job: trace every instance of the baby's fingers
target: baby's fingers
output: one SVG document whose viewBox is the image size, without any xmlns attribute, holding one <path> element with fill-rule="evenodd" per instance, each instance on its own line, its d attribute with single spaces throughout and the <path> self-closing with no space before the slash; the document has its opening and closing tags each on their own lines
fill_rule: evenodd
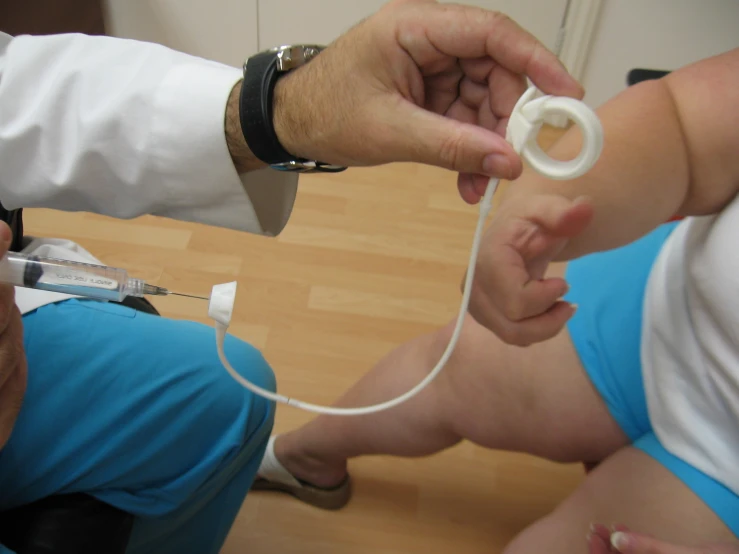
<svg viewBox="0 0 739 554">
<path fill-rule="evenodd" d="M 576 306 L 563 302 L 558 302 L 543 314 L 518 322 L 502 321 L 497 327 L 496 334 L 506 343 L 518 346 L 528 346 L 534 343 L 545 341 L 557 335 L 575 312 Z"/>
<path fill-rule="evenodd" d="M 496 299 L 496 303 L 500 306 L 505 316 L 512 322 L 518 322 L 544 314 L 567 292 L 568 286 L 565 280 L 560 278 L 550 278 L 539 280 L 531 280 L 522 285 L 514 282 L 506 283 L 498 291 L 511 291 L 518 287 L 518 291 L 514 294 L 502 294 Z"/>
</svg>

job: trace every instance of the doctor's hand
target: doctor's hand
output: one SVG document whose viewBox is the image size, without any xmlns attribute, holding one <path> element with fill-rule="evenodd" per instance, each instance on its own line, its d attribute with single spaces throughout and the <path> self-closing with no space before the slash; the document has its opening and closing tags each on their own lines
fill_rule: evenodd
<svg viewBox="0 0 739 554">
<path fill-rule="evenodd" d="M 21 407 L 26 388 L 26 361 L 23 344 L 23 332 L 21 315 L 15 303 L 14 292 L 14 287 L 7 285 L 0 285 L 0 451 L 5 446 L 11 434 Z M 0 257 L 6 254 L 11 241 L 11 232 L 6 223 L 0 221 Z"/>
<path fill-rule="evenodd" d="M 588 554 L 732 554 L 739 554 L 739 544 L 715 544 L 698 547 L 689 547 L 677 545 L 658 540 L 650 536 L 634 533 L 623 526 L 616 526 L 617 533 L 612 533 L 610 529 L 603 525 L 594 525 L 588 537 Z"/>
<path fill-rule="evenodd" d="M 282 77 L 275 88 L 274 125 L 283 148 L 295 156 L 339 165 L 364 166 L 406 161 L 434 165 L 459 172 L 462 197 L 472 202 L 479 198 L 472 188 L 473 174 L 513 179 L 522 172 L 521 160 L 504 139 L 507 120 L 519 96 L 526 90 L 526 76 L 547 93 L 581 98 L 583 90 L 548 49 L 506 16 L 489 10 L 427 0 L 395 0 L 347 32 L 306 65 Z"/>
<path fill-rule="evenodd" d="M 593 217 L 593 207 L 586 198 L 571 200 L 562 196 L 550 194 L 513 194 L 503 200 L 483 238 L 473 283 L 469 312 L 478 322 L 492 331 L 506 343 L 523 346 L 551 338 L 557 334 L 574 313 L 575 307 L 560 299 L 566 294 L 568 286 L 563 278 L 545 278 L 548 266 L 564 248 L 569 239 L 583 232 Z"/>
</svg>

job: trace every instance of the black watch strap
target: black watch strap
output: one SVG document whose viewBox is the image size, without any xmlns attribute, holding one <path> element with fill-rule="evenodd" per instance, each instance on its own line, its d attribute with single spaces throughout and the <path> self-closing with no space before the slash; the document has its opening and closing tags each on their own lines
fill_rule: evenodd
<svg viewBox="0 0 739 554">
<path fill-rule="evenodd" d="M 274 165 L 296 161 L 296 157 L 289 154 L 281 145 L 274 129 L 273 120 L 273 111 L 274 89 L 279 76 L 275 52 L 263 52 L 248 59 L 245 68 L 240 99 L 240 119 L 242 131 L 247 144 L 253 154 L 259 159 L 269 165 Z"/>
</svg>

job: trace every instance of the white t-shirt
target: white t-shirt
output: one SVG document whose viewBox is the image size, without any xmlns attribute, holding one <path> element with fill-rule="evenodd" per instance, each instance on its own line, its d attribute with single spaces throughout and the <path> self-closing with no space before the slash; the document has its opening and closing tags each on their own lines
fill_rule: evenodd
<svg viewBox="0 0 739 554">
<path fill-rule="evenodd" d="M 642 362 L 649 414 L 656 435 L 667 450 L 739 494 L 739 196 L 718 215 L 690 218 L 679 224 L 659 254 L 648 281 L 645 299 L 642 338 Z"/>
</svg>

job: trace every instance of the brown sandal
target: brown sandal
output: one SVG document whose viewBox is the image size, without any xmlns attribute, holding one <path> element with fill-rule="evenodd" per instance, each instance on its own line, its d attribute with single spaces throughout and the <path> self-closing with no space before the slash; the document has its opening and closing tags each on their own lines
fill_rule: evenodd
<svg viewBox="0 0 739 554">
<path fill-rule="evenodd" d="M 312 506 L 327 510 L 337 510 L 343 508 L 349 501 L 352 495 L 352 486 L 349 474 L 336 486 L 328 488 L 319 487 L 307 482 L 299 480 L 289 473 L 277 458 L 274 452 L 274 443 L 277 436 L 272 436 L 269 440 L 264 457 L 257 473 L 257 477 L 251 487 L 251 491 L 274 491 L 288 494 Z"/>
<path fill-rule="evenodd" d="M 337 486 L 330 488 L 321 488 L 302 481 L 297 486 L 268 480 L 262 477 L 257 477 L 251 488 L 252 491 L 274 491 L 288 494 L 303 502 L 315 507 L 326 510 L 338 510 L 344 507 L 350 500 L 352 493 L 351 478 L 347 475 L 343 481 Z"/>
</svg>

